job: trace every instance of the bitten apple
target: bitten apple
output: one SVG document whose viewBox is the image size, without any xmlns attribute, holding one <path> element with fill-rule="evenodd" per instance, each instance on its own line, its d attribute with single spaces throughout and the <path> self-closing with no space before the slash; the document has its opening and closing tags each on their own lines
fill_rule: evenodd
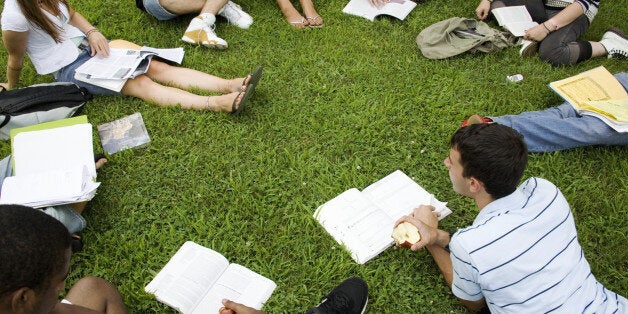
<svg viewBox="0 0 628 314">
<path fill-rule="evenodd" d="M 410 247 L 414 244 L 420 241 L 421 237 L 419 232 L 417 228 L 412 224 L 408 222 L 402 222 L 394 228 L 391 236 L 395 241 L 397 245 L 401 246 Z"/>
</svg>

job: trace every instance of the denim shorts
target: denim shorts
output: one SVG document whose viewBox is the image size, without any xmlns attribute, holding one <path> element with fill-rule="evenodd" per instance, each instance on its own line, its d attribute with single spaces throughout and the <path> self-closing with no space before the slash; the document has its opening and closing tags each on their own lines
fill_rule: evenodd
<svg viewBox="0 0 628 314">
<path fill-rule="evenodd" d="M 158 0 L 143 0 L 143 4 L 146 11 L 147 12 L 157 19 L 162 21 L 165 20 L 169 20 L 179 16 L 168 11 L 163 7 L 161 5 Z"/>
<path fill-rule="evenodd" d="M 78 57 L 71 63 L 54 73 L 55 80 L 59 82 L 70 82 L 74 83 L 79 86 L 87 89 L 91 94 L 96 95 L 121 95 L 121 92 L 114 91 L 97 86 L 84 82 L 75 79 L 74 77 L 76 69 L 91 58 L 90 53 L 90 47 L 88 46 L 81 51 L 79 53 Z"/>
</svg>

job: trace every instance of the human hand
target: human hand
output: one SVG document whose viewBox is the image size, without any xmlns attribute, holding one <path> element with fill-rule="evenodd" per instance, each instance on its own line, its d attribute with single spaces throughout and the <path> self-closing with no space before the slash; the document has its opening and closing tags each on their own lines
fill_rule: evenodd
<svg viewBox="0 0 628 314">
<path fill-rule="evenodd" d="M 487 18 L 489 13 L 490 13 L 490 9 L 491 3 L 487 0 L 481 0 L 475 11 L 478 18 L 478 19 L 483 20 Z"/>
<path fill-rule="evenodd" d="M 234 302 L 227 299 L 223 299 L 221 303 L 225 306 L 219 310 L 219 314 L 264 314 L 264 312 L 244 305 L 239 303 Z"/>
<path fill-rule="evenodd" d="M 412 245 L 410 248 L 412 251 L 416 251 L 426 246 L 435 244 L 437 239 L 437 228 L 432 227 L 420 220 L 412 216 L 408 215 L 402 217 L 395 223 L 395 227 L 400 224 L 404 222 L 408 222 L 415 226 L 418 230 L 420 235 L 420 240 Z"/>
<path fill-rule="evenodd" d="M 549 34 L 549 32 L 545 27 L 543 24 L 539 24 L 525 31 L 525 35 L 523 37 L 524 39 L 529 40 L 540 42 L 541 41 Z"/>
<path fill-rule="evenodd" d="M 89 42 L 91 50 L 90 55 L 92 56 L 97 55 L 101 58 L 109 56 L 109 45 L 106 37 L 96 30 L 87 35 L 87 38 Z"/>
<path fill-rule="evenodd" d="M 430 205 L 421 205 L 413 210 L 412 217 L 417 219 L 429 226 L 433 228 L 438 228 L 438 218 L 440 215 L 440 213 L 435 212 L 435 207 Z"/>
<path fill-rule="evenodd" d="M 0 87 L 1 87 L 5 90 L 9 90 L 10 88 L 8 83 L 0 83 Z"/>
<path fill-rule="evenodd" d="M 389 0 L 370 0 L 371 6 L 378 8 L 380 8 L 387 3 L 391 1 Z"/>
</svg>

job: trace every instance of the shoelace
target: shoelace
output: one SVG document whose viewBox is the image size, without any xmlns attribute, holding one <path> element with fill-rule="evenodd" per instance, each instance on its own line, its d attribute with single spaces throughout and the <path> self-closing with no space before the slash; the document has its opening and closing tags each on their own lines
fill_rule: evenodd
<svg viewBox="0 0 628 314">
<path fill-rule="evenodd" d="M 324 309 L 326 313 L 347 313 L 351 310 L 353 303 L 347 295 L 343 293 L 338 292 L 333 295 L 328 296 L 327 299 L 318 307 Z"/>
<path fill-rule="evenodd" d="M 239 11 L 240 8 L 234 3 L 230 2 L 229 2 L 224 6 L 226 6 L 223 12 L 222 13 L 225 18 L 231 22 L 232 21 L 237 21 L 240 17 L 241 15 Z"/>
</svg>

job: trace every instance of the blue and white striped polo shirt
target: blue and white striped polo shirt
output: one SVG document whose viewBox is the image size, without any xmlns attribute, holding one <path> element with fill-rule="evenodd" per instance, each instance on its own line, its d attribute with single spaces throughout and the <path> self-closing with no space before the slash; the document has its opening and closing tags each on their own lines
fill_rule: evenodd
<svg viewBox="0 0 628 314">
<path fill-rule="evenodd" d="M 460 230 L 451 238 L 450 247 L 454 273 L 452 291 L 458 298 L 475 301 L 485 298 L 492 313 L 622 313 L 628 309 L 628 300 L 605 288 L 595 278 L 579 244 L 572 214 L 566 199 L 555 185 L 545 179 L 529 178 L 511 195 L 495 200 L 481 210 L 471 226 Z"/>
</svg>

